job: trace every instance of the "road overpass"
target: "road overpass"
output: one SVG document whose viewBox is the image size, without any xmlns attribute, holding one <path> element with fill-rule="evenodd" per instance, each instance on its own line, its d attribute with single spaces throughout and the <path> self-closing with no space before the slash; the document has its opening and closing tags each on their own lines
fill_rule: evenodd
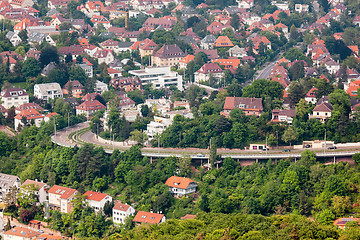
<svg viewBox="0 0 360 240">
<path fill-rule="evenodd" d="M 98 147 L 103 147 L 105 152 L 111 154 L 116 149 L 122 151 L 128 150 L 131 146 L 117 147 L 113 145 L 97 141 L 96 135 L 89 130 L 89 123 L 85 122 L 61 130 L 51 136 L 52 142 L 58 145 L 66 147 L 72 147 L 86 143 L 91 143 Z M 302 150 L 292 150 L 292 152 L 282 152 L 278 150 L 262 151 L 256 152 L 247 150 L 233 149 L 218 149 L 218 155 L 220 155 L 222 159 L 229 157 L 239 161 L 244 160 L 257 162 L 258 161 L 262 161 L 270 159 L 275 160 L 290 158 L 296 160 L 300 159 Z M 208 161 L 209 157 L 209 150 L 205 149 L 187 148 L 183 149 L 179 148 L 160 148 L 144 147 L 142 150 L 142 155 L 148 157 L 152 160 L 158 158 L 164 158 L 173 156 L 178 157 L 187 157 L 204 162 Z M 329 150 L 325 152 L 321 149 L 317 149 L 314 151 L 318 159 L 319 158 L 324 158 L 331 159 L 335 162 L 338 158 L 351 158 L 356 153 L 360 153 L 360 148 L 343 148 L 345 149 Z"/>
</svg>

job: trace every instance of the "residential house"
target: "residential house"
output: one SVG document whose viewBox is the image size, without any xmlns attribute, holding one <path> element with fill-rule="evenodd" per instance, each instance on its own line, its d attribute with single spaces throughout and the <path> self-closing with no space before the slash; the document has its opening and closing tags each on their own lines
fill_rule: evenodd
<svg viewBox="0 0 360 240">
<path fill-rule="evenodd" d="M 21 181 L 19 177 L 13 175 L 3 174 L 5 173 L 0 173 L 0 202 L 3 202 L 8 192 L 14 187 L 17 189 L 19 189 L 21 185 Z"/>
<path fill-rule="evenodd" d="M 1 93 L 1 97 L 2 105 L 7 109 L 11 108 L 12 106 L 17 107 L 21 106 L 22 104 L 29 103 L 29 94 L 24 90 L 20 88 L 6 88 L 8 89 L 4 89 Z"/>
<path fill-rule="evenodd" d="M 72 46 L 67 46 L 61 47 L 58 49 L 58 53 L 65 56 L 69 54 L 71 54 L 73 58 L 73 60 L 77 60 L 75 59 L 80 55 L 85 54 L 84 47 L 80 45 L 70 45 Z"/>
<path fill-rule="evenodd" d="M 326 64 L 324 64 L 326 68 L 330 74 L 336 74 L 340 69 L 340 64 L 336 62 L 332 59 L 329 59 L 329 60 L 324 63 Z"/>
<path fill-rule="evenodd" d="M 5 63 L 9 64 L 9 68 L 10 72 L 13 72 L 14 70 L 15 64 L 20 60 L 22 61 L 23 59 L 21 55 L 13 51 L 5 51 L 0 53 L 0 57 L 3 63 Z"/>
<path fill-rule="evenodd" d="M 354 21 L 353 19 L 353 24 L 358 27 L 360 27 L 360 16 L 355 16 Z"/>
<path fill-rule="evenodd" d="M 6 35 L 6 38 L 10 41 L 13 46 L 16 46 L 22 42 L 22 40 L 19 36 L 18 33 L 16 33 L 12 31 L 8 31 Z"/>
<path fill-rule="evenodd" d="M 98 192 L 90 191 L 86 191 L 83 196 L 88 205 L 94 209 L 96 211 L 94 212 L 103 211 L 104 207 L 107 202 L 111 203 L 113 201 L 112 197 L 106 194 Z"/>
<path fill-rule="evenodd" d="M 112 79 L 117 78 L 122 76 L 122 75 L 121 71 L 115 69 L 109 68 L 107 68 L 107 72 L 111 78 Z"/>
<path fill-rule="evenodd" d="M 20 9 L 31 7 L 35 4 L 34 3 L 32 0 L 10 0 L 10 5 L 14 8 L 22 8 Z"/>
<path fill-rule="evenodd" d="M 213 45 L 215 46 L 213 47 L 234 47 L 233 43 L 230 40 L 227 36 L 219 36 L 216 40 Z"/>
<path fill-rule="evenodd" d="M 295 109 L 273 109 L 272 112 L 272 122 L 285 122 L 289 124 L 290 125 L 292 125 L 293 119 L 296 115 Z"/>
<path fill-rule="evenodd" d="M 100 94 L 100 95 L 106 91 L 108 91 L 108 86 L 107 84 L 102 82 L 98 80 L 95 83 L 95 85 L 94 92 Z"/>
<path fill-rule="evenodd" d="M 316 97 L 316 93 L 317 89 L 318 88 L 312 87 L 307 93 L 305 96 L 305 101 L 308 101 L 306 102 L 311 103 L 315 105 L 317 101 Z"/>
<path fill-rule="evenodd" d="M 138 77 L 121 77 L 123 78 L 119 78 L 111 79 L 110 84 L 112 86 L 116 89 L 118 89 L 126 92 L 135 91 L 136 89 L 141 90 L 142 87 L 141 82 Z"/>
<path fill-rule="evenodd" d="M 114 61 L 114 56 L 111 50 L 103 49 L 99 50 L 99 49 L 94 53 L 93 57 L 97 59 L 99 64 L 104 63 L 108 64 Z"/>
<path fill-rule="evenodd" d="M 82 97 L 81 101 L 83 102 L 88 101 L 95 100 L 97 96 L 100 96 L 100 94 L 98 93 L 93 92 L 95 93 L 88 93 L 83 97 Z"/>
<path fill-rule="evenodd" d="M 80 115 L 83 114 L 88 118 L 89 118 L 96 112 L 102 109 L 106 109 L 106 107 L 101 103 L 97 100 L 93 100 L 89 101 L 86 101 L 81 104 L 80 105 L 76 107 L 76 115 Z"/>
<path fill-rule="evenodd" d="M 118 91 L 114 93 L 116 94 L 116 100 L 119 102 L 118 107 L 119 109 L 123 111 L 123 110 L 135 108 L 135 103 L 132 99 L 128 97 L 127 93 L 123 91 Z"/>
<path fill-rule="evenodd" d="M 106 28 L 104 29 L 109 29 L 111 26 L 111 22 L 105 17 L 101 15 L 93 15 L 93 16 L 90 20 L 94 25 L 94 27 L 96 27 L 100 24 L 101 24 Z"/>
<path fill-rule="evenodd" d="M 263 111 L 263 107 L 262 100 L 261 98 L 257 98 L 239 97 L 226 97 L 225 102 L 223 109 L 223 110 L 220 114 L 225 116 L 226 117 L 230 117 L 230 113 L 233 109 L 238 108 L 242 109 L 244 112 L 246 116 L 252 116 L 252 115 L 256 116 L 260 116 Z"/>
<path fill-rule="evenodd" d="M 74 189 L 69 188 L 56 185 L 54 185 L 54 186 L 50 188 L 48 192 L 49 196 L 49 204 L 50 208 L 60 210 L 60 212 L 65 213 L 71 213 L 73 208 L 72 203 L 72 201 L 78 193 L 78 191 Z"/>
<path fill-rule="evenodd" d="M 195 58 L 195 56 L 194 55 L 190 55 L 190 54 L 186 56 L 179 61 L 179 68 L 182 69 L 186 69 L 187 65 L 189 62 L 194 60 Z"/>
<path fill-rule="evenodd" d="M 34 239 L 32 240 L 65 240 L 66 238 L 62 236 L 58 235 L 55 235 L 51 233 L 43 233 Z"/>
<path fill-rule="evenodd" d="M 288 72 L 283 66 L 279 65 L 275 65 L 270 73 L 269 78 L 270 80 L 278 82 L 282 85 L 283 85 L 284 89 L 286 89 L 290 83 L 290 78 L 288 74 Z"/>
<path fill-rule="evenodd" d="M 134 218 L 133 221 L 134 222 L 138 224 L 144 223 L 149 224 L 160 224 L 164 222 L 165 222 L 166 219 L 164 214 L 152 213 L 151 212 L 139 211 Z"/>
<path fill-rule="evenodd" d="M 326 119 L 331 117 L 331 113 L 333 109 L 331 104 L 326 102 L 323 102 L 319 104 L 313 109 L 312 115 L 311 113 L 310 118 L 314 118 L 319 120 L 323 123 L 324 123 Z"/>
<path fill-rule="evenodd" d="M 24 61 L 25 60 L 26 60 L 31 57 L 36 58 L 34 59 L 39 60 L 41 52 L 35 49 L 32 49 L 28 51 L 25 55 Z"/>
<path fill-rule="evenodd" d="M 149 31 L 153 30 L 157 27 L 160 26 L 166 30 L 170 30 L 173 25 L 175 25 L 176 21 L 177 21 L 176 18 L 166 17 L 167 16 L 159 18 L 154 18 L 150 17 L 144 22 L 142 26 L 144 30 Z"/>
<path fill-rule="evenodd" d="M 158 45 L 152 40 L 151 40 L 147 38 L 148 39 L 146 39 L 140 43 L 138 47 L 141 58 L 142 58 L 147 55 L 152 55 L 154 51 L 157 47 Z"/>
<path fill-rule="evenodd" d="M 219 58 L 219 56 L 217 52 L 217 49 L 210 49 L 208 50 L 194 50 L 194 56 L 195 56 L 200 52 L 201 52 L 205 53 L 210 61 L 214 60 Z"/>
<path fill-rule="evenodd" d="M 15 109 L 16 114 L 20 114 L 19 113 L 24 110 L 35 109 L 38 111 L 42 112 L 44 109 L 36 103 L 34 102 L 30 102 L 32 103 L 27 103 L 23 104 Z"/>
<path fill-rule="evenodd" d="M 181 92 L 183 89 L 183 80 L 181 75 L 174 71 L 173 70 L 172 72 L 170 67 L 157 67 L 153 68 L 147 68 L 139 70 L 133 70 L 129 71 L 130 74 L 139 78 L 141 82 L 142 85 L 152 84 L 154 87 L 158 89 L 163 88 L 168 88 L 173 85 L 174 86 L 176 86 Z"/>
<path fill-rule="evenodd" d="M 36 127 L 40 127 L 41 123 L 44 119 L 44 116 L 41 114 L 35 109 L 27 109 L 22 111 L 14 117 L 14 122 L 15 130 L 18 131 L 19 129 L 19 127 L 26 125 L 24 124 L 30 125 L 33 123 L 34 123 Z M 26 123 L 23 122 L 26 121 Z"/>
<path fill-rule="evenodd" d="M 358 95 L 358 90 L 360 87 L 360 79 L 353 81 L 349 83 L 347 89 L 345 89 L 348 94 L 352 97 L 357 97 Z"/>
<path fill-rule="evenodd" d="M 33 191 L 33 193 L 37 198 L 39 203 L 42 204 L 47 201 L 48 201 L 48 195 L 47 191 L 48 187 L 45 183 L 37 181 L 36 179 L 35 181 L 33 180 L 28 179 L 21 185 L 21 189 L 26 191 Z"/>
<path fill-rule="evenodd" d="M 122 204 L 118 202 L 114 207 L 112 211 L 113 213 L 113 222 L 118 225 L 123 224 L 125 224 L 125 220 L 130 216 L 133 216 L 135 213 L 135 209 L 131 206 L 126 204 Z"/>
<path fill-rule="evenodd" d="M 254 0 L 236 0 L 236 1 L 238 4 L 238 8 L 247 9 L 248 9 L 254 6 Z"/>
<path fill-rule="evenodd" d="M 39 45 L 43 43 L 43 41 L 45 41 L 50 44 L 50 45 L 55 46 L 56 43 L 55 42 L 51 37 L 49 34 L 45 34 L 37 32 L 31 32 L 28 37 L 28 41 L 33 47 L 39 44 Z"/>
<path fill-rule="evenodd" d="M 200 42 L 200 46 L 201 48 L 206 50 L 211 49 L 212 49 L 213 46 L 215 41 L 216 41 L 216 38 L 212 35 L 208 35 L 204 37 Z"/>
<path fill-rule="evenodd" d="M 227 59 L 219 59 L 213 60 L 214 63 L 218 63 L 219 65 L 224 66 L 225 69 L 237 69 L 241 64 L 241 60 L 236 58 L 231 58 Z"/>
<path fill-rule="evenodd" d="M 241 48 L 237 45 L 231 48 L 226 52 L 228 52 L 230 57 L 233 57 L 242 58 L 246 56 L 247 56 L 247 52 L 246 52 L 245 48 Z"/>
<path fill-rule="evenodd" d="M 17 226 L 3 233 L 3 240 L 32 240 L 34 239 L 41 234 L 37 231 L 27 228 L 19 226 Z"/>
<path fill-rule="evenodd" d="M 89 62 L 85 62 L 80 64 L 75 64 L 80 67 L 84 70 L 86 75 L 90 78 L 94 77 L 93 76 L 93 64 L 92 64 Z"/>
<path fill-rule="evenodd" d="M 183 177 L 171 176 L 172 177 L 168 178 L 165 184 L 169 186 L 169 191 L 176 196 L 182 197 L 181 196 L 190 194 L 196 192 L 197 185 L 192 179 Z"/>
<path fill-rule="evenodd" d="M 308 13 L 309 9 L 309 5 L 305 4 L 295 4 L 295 12 L 302 13 Z"/>
<path fill-rule="evenodd" d="M 172 123 L 173 122 L 172 120 L 168 118 L 158 117 L 155 116 L 153 121 L 152 121 L 148 124 L 147 125 L 147 129 L 145 132 L 148 136 L 150 141 L 152 139 L 157 135 L 160 134 L 164 131 L 165 131 L 167 127 L 169 127 Z"/>
<path fill-rule="evenodd" d="M 48 7 L 49 9 L 53 9 L 67 7 L 70 2 L 74 0 L 49 0 L 48 3 Z"/>
<path fill-rule="evenodd" d="M 175 44 L 176 45 L 165 45 L 157 51 L 153 53 L 152 57 L 151 58 L 152 66 L 166 67 L 167 66 L 174 66 L 178 64 L 181 59 L 185 56 L 184 52 Z"/>
<path fill-rule="evenodd" d="M 214 63 L 205 63 L 201 68 L 194 73 L 195 82 L 198 83 L 206 81 L 209 81 L 211 77 L 213 78 L 215 82 L 219 82 L 223 76 L 223 71 L 218 64 Z"/>
<path fill-rule="evenodd" d="M 84 86 L 77 80 L 72 80 L 74 81 L 69 81 L 64 85 L 62 90 L 64 95 L 69 95 L 73 97 L 78 98 L 82 97 L 84 93 Z"/>
<path fill-rule="evenodd" d="M 343 218 L 339 218 L 335 220 L 333 224 L 343 230 L 347 229 L 346 228 L 347 223 L 350 222 L 356 222 L 359 226 L 360 224 L 360 218 L 355 218 L 351 216 L 352 217 Z"/>
<path fill-rule="evenodd" d="M 65 97 L 64 102 L 69 103 L 73 108 L 77 108 L 75 107 L 79 106 L 79 104 L 77 100 L 75 98 L 71 97 L 70 98 L 66 98 Z"/>
<path fill-rule="evenodd" d="M 105 40 L 106 41 L 100 43 L 100 46 L 104 49 L 109 49 L 115 52 L 117 52 L 118 48 L 118 44 L 119 42 L 112 39 L 109 39 Z"/>
<path fill-rule="evenodd" d="M 61 98 L 63 97 L 63 93 L 59 83 L 46 83 L 44 84 L 35 84 L 34 87 L 34 96 L 39 99 L 42 100 L 48 101 L 50 99 Z"/>
</svg>

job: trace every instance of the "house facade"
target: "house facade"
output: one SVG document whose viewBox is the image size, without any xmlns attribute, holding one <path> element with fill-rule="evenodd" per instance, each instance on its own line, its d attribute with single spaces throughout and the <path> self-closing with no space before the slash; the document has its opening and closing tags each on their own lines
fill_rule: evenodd
<svg viewBox="0 0 360 240">
<path fill-rule="evenodd" d="M 72 203 L 72 201 L 78 193 L 78 191 L 74 189 L 69 188 L 56 185 L 54 185 L 54 186 L 50 188 L 48 192 L 49 196 L 49 204 L 50 208 L 56 209 L 64 213 L 71 213 L 73 208 Z"/>
<path fill-rule="evenodd" d="M 44 84 L 35 84 L 34 87 L 34 96 L 39 99 L 42 100 L 48 101 L 50 99 L 61 98 L 63 97 L 63 93 L 59 83 L 46 83 Z"/>
<path fill-rule="evenodd" d="M 175 44 L 176 45 L 165 45 L 152 55 L 151 60 L 152 66 L 164 67 L 169 66 L 174 66 L 178 64 L 181 59 L 185 56 L 184 52 Z"/>
<path fill-rule="evenodd" d="M 33 193 L 37 198 L 39 203 L 42 204 L 47 201 L 48 201 L 48 195 L 47 191 L 48 187 L 45 183 L 41 182 L 37 182 L 39 181 L 35 180 L 36 181 L 28 179 L 21 185 L 21 189 L 20 191 L 24 190 L 27 191 L 33 191 Z"/>
<path fill-rule="evenodd" d="M 151 212 L 139 211 L 136 215 L 133 220 L 136 224 L 140 224 L 144 223 L 149 224 L 160 224 L 164 222 L 165 222 L 166 219 L 164 214 L 152 213 Z"/>
<path fill-rule="evenodd" d="M 132 206 L 125 204 L 117 203 L 114 207 L 112 211 L 113 213 L 113 222 L 117 225 L 124 224 L 127 217 L 132 216 L 135 214 L 135 210 Z"/>
<path fill-rule="evenodd" d="M 86 101 L 81 104 L 80 105 L 76 107 L 76 115 L 86 114 L 84 115 L 88 118 L 89 118 L 96 112 L 102 109 L 106 109 L 106 107 L 101 103 L 97 100 L 89 100 L 91 101 Z"/>
<path fill-rule="evenodd" d="M 27 92 L 26 94 L 26 91 L 20 88 L 7 88 L 1 92 L 1 95 L 2 105 L 7 109 L 11 108 L 12 106 L 17 107 L 21 106 L 22 104 L 29 103 L 29 96 Z"/>
<path fill-rule="evenodd" d="M 12 187 L 17 187 L 15 188 L 19 189 L 21 185 L 21 181 L 19 177 L 12 175 L 11 175 L 0 173 L 0 202 L 3 202 L 4 198 L 5 198 L 7 193 L 9 192 Z"/>
<path fill-rule="evenodd" d="M 233 109 L 238 108 L 242 109 L 244 112 L 246 116 L 252 116 L 252 115 L 256 116 L 260 116 L 263 111 L 263 107 L 262 100 L 261 98 L 257 98 L 237 97 L 226 97 L 225 102 L 223 109 L 223 110 L 220 114 L 225 116 L 226 117 L 230 117 L 230 113 Z"/>
<path fill-rule="evenodd" d="M 104 207 L 107 202 L 111 203 L 113 201 L 112 197 L 106 194 L 98 192 L 91 191 L 87 191 L 83 196 L 84 196 L 85 200 L 88 204 L 91 207 L 96 211 L 94 212 L 103 211 Z"/>
<path fill-rule="evenodd" d="M 26 125 L 30 125 L 35 124 L 36 127 L 40 127 L 41 123 L 44 119 L 44 116 L 41 114 L 35 109 L 27 109 L 23 110 L 18 114 L 14 117 L 14 122 L 15 130 L 18 131 L 20 127 L 24 126 L 26 124 Z M 26 123 L 23 121 L 26 120 Z"/>
<path fill-rule="evenodd" d="M 169 177 L 171 178 L 168 178 L 165 184 L 169 186 L 169 192 L 177 196 L 181 196 L 190 194 L 196 192 L 197 185 L 194 181 L 189 178 L 173 176 Z"/>
</svg>

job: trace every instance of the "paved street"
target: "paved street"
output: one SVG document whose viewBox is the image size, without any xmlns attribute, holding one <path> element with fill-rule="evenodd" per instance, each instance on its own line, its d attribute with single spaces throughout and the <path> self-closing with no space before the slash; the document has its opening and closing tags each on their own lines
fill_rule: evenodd
<svg viewBox="0 0 360 240">
<path fill-rule="evenodd" d="M 272 70 L 275 65 L 275 62 L 271 62 L 273 63 L 268 64 L 265 68 L 261 70 L 259 75 L 256 78 L 256 80 L 261 79 L 268 79 L 269 76 Z"/>
</svg>

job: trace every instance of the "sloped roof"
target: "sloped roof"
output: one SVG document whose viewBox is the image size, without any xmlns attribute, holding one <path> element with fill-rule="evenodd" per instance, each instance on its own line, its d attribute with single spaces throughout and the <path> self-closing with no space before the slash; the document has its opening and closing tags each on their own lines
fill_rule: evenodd
<svg viewBox="0 0 360 240">
<path fill-rule="evenodd" d="M 119 201 L 114 207 L 115 210 L 123 211 L 126 212 L 130 207 L 129 205 L 120 203 Z"/>
<path fill-rule="evenodd" d="M 89 100 L 91 101 L 86 101 L 84 102 L 80 105 L 76 107 L 76 109 L 86 111 L 90 111 L 94 110 L 105 109 L 106 107 L 101 103 L 97 100 Z"/>
<path fill-rule="evenodd" d="M 331 112 L 332 110 L 333 109 L 331 104 L 330 103 L 322 102 L 321 104 L 316 106 L 313 110 L 313 111 L 322 112 Z"/>
<path fill-rule="evenodd" d="M 65 199 L 69 198 L 72 195 L 77 192 L 77 190 L 69 188 L 56 185 L 54 185 L 54 186 L 50 188 L 48 192 L 49 194 L 53 194 L 60 195 L 60 198 Z"/>
<path fill-rule="evenodd" d="M 14 236 L 26 239 L 30 239 L 35 237 L 39 235 L 40 235 L 40 233 L 34 230 L 22 227 L 17 226 L 13 228 L 5 232 L 4 231 L 4 235 L 10 236 Z"/>
<path fill-rule="evenodd" d="M 206 63 L 196 72 L 205 74 L 216 73 L 222 73 L 223 71 L 218 64 L 214 63 Z"/>
<path fill-rule="evenodd" d="M 24 116 L 27 120 L 43 118 L 44 116 L 41 114 L 35 109 L 24 109 L 26 110 L 22 110 L 19 114 L 14 117 L 19 120 L 21 120 Z"/>
<path fill-rule="evenodd" d="M 153 55 L 160 58 L 169 58 L 180 57 L 184 57 L 185 55 L 183 51 L 175 44 L 176 45 L 165 45 L 161 48 L 155 53 Z"/>
<path fill-rule="evenodd" d="M 223 109 L 226 110 L 231 110 L 235 108 L 249 109 L 256 110 L 263 110 L 262 100 L 261 98 L 257 98 L 239 97 L 226 97 L 225 102 Z"/>
<path fill-rule="evenodd" d="M 136 215 L 133 220 L 134 222 L 145 223 L 155 224 L 159 224 L 161 220 L 164 216 L 164 214 L 160 214 L 147 212 L 143 211 L 139 211 Z"/>
<path fill-rule="evenodd" d="M 170 187 L 178 188 L 183 189 L 184 189 L 188 188 L 189 184 L 194 183 L 195 183 L 192 179 L 183 177 L 171 176 L 172 177 L 168 178 L 166 182 L 164 183 Z"/>
<path fill-rule="evenodd" d="M 99 202 L 108 196 L 108 195 L 103 193 L 91 191 L 88 191 L 83 194 L 83 195 L 85 199 Z"/>
<path fill-rule="evenodd" d="M 45 183 L 32 180 L 28 179 L 20 186 L 22 186 L 33 185 L 39 189 L 40 189 L 46 185 Z"/>
</svg>

